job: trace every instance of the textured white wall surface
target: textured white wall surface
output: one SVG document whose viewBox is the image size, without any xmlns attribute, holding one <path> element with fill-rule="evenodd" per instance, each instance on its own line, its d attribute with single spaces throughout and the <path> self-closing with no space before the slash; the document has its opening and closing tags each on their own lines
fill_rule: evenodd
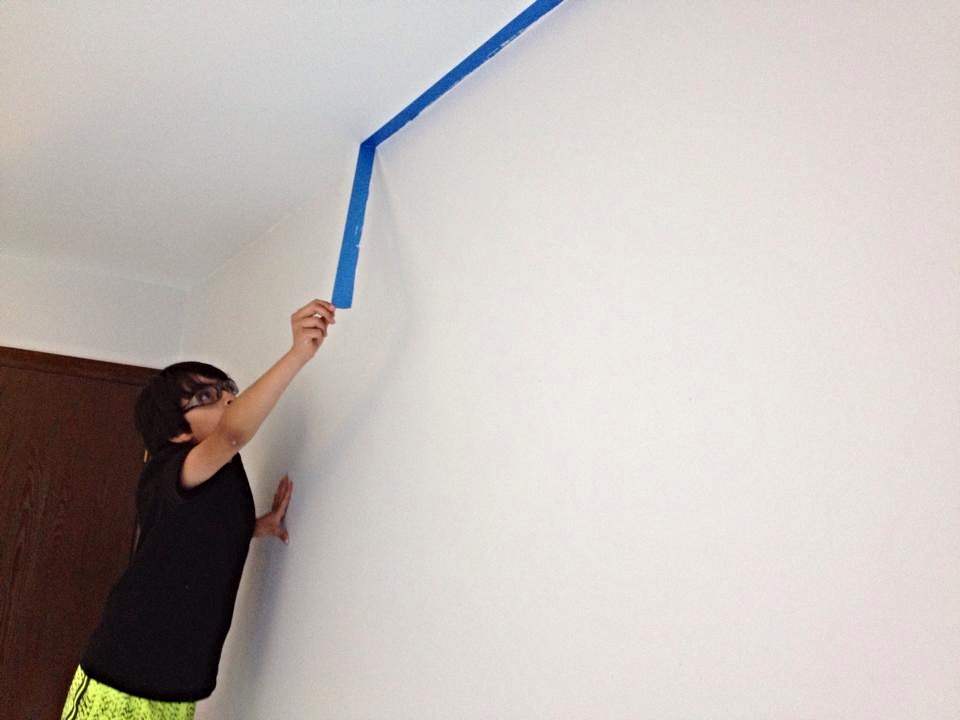
<svg viewBox="0 0 960 720">
<path fill-rule="evenodd" d="M 255 544 L 214 697 L 200 705 L 199 718 L 659 718 L 944 718 L 960 716 L 960 333 L 960 139 L 960 35 L 956 2 L 894 3 L 645 3 L 567 2 L 379 150 L 353 310 L 344 311 L 319 356 L 296 381 L 245 456 L 262 507 L 285 470 L 297 483 L 289 517 L 292 545 Z M 343 157 L 343 197 L 317 199 L 231 261 L 191 298 L 183 354 L 213 360 L 248 384 L 287 348 L 286 316 L 305 299 L 330 292 L 352 168 L 352 152 Z"/>
<path fill-rule="evenodd" d="M 25 349 L 151 367 L 162 367 L 177 359 L 183 329 L 185 290 L 111 276 L 51 262 L 0 254 L 0 344 Z"/>
</svg>

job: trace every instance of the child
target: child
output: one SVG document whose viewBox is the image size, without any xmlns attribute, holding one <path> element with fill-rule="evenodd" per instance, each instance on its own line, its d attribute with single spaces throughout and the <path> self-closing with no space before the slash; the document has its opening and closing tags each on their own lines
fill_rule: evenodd
<svg viewBox="0 0 960 720">
<path fill-rule="evenodd" d="M 195 703 L 213 693 L 220 656 L 231 621 L 236 596 L 251 537 L 274 536 L 289 541 L 282 522 L 293 487 L 286 476 L 280 481 L 270 513 L 256 519 L 252 494 L 238 452 L 254 435 L 294 377 L 315 354 L 335 320 L 335 307 L 327 301 L 314 300 L 291 315 L 293 347 L 240 396 L 234 382 L 219 369 L 202 363 L 180 363 L 166 368 L 145 387 L 137 401 L 136 422 L 151 456 L 140 477 L 137 495 L 139 534 L 134 559 L 109 594 L 101 624 L 94 633 L 74 677 L 62 715 L 63 720 L 122 718 L 126 720 L 188 720 L 194 717 Z"/>
</svg>

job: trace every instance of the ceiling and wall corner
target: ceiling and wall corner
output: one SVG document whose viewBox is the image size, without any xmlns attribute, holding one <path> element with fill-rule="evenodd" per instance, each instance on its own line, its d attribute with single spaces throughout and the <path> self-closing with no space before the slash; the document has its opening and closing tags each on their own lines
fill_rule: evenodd
<svg viewBox="0 0 960 720">
<path fill-rule="evenodd" d="M 165 3 L 79 4 L 13 1 L 0 6 L 0 344 L 120 362 L 162 365 L 177 358 L 190 294 L 232 256 L 268 237 L 275 226 L 319 202 L 342 225 L 356 144 L 528 4 L 523 0 L 490 0 L 454 3 L 435 0 L 384 3 L 372 1 L 305 3 L 286 0 L 272 3 Z M 316 242 L 338 246 L 340 228 L 317 235 Z M 333 282 L 317 270 L 317 295 Z M 38 322 L 38 318 L 67 315 L 64 323 Z"/>
<path fill-rule="evenodd" d="M 185 289 L 199 282 L 243 246 L 265 235 L 275 223 L 318 193 L 340 193 L 351 168 L 342 161 L 360 141 L 527 5 L 525 0 L 358 2 L 168 3 L 77 4 L 11 1 L 0 6 L 0 185 L 0 254 Z"/>
</svg>

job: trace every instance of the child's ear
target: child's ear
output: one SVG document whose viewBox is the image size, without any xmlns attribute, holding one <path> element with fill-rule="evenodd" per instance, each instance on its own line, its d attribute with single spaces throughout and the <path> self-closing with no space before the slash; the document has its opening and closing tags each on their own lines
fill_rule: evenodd
<svg viewBox="0 0 960 720">
<path fill-rule="evenodd" d="M 177 443 L 185 443 L 192 442 L 194 438 L 193 437 L 192 433 L 183 432 L 174 437 L 170 438 L 170 442 Z"/>
</svg>

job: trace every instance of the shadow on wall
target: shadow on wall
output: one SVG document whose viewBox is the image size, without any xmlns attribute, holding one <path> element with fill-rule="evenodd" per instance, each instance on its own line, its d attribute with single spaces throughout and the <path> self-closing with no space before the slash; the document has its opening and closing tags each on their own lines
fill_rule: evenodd
<svg viewBox="0 0 960 720">
<path fill-rule="evenodd" d="M 322 409 L 332 420 L 322 423 L 329 430 L 315 456 L 322 459 L 322 467 L 327 474 L 333 474 L 345 452 L 371 415 L 374 408 L 390 387 L 400 368 L 408 366 L 403 360 L 411 353 L 420 314 L 410 266 L 412 242 L 399 226 L 393 208 L 389 186 L 380 165 L 374 168 L 373 191 L 367 213 L 366 245 L 362 250 L 367 260 L 359 286 L 360 302 L 350 309 L 350 333 L 336 337 L 332 361 L 341 364 L 329 372 L 338 379 L 325 388 L 325 401 L 331 404 Z M 304 403 L 298 416 L 303 423 L 318 412 L 316 405 Z M 291 449 L 295 453 L 302 444 Z"/>
<path fill-rule="evenodd" d="M 317 504 L 324 478 L 332 478 L 345 455 L 405 363 L 401 360 L 411 352 L 418 311 L 410 280 L 409 249 L 412 243 L 403 243 L 403 234 L 397 227 L 382 172 L 377 167 L 366 238 L 371 247 L 363 248 L 367 263 L 360 290 L 361 300 L 350 311 L 350 332 L 331 336 L 331 343 L 320 350 L 329 353 L 322 388 L 318 385 L 306 393 L 290 392 L 282 398 L 282 412 L 270 418 L 264 429 L 268 434 L 260 466 L 275 474 L 289 469 L 296 486 L 290 516 L 309 513 Z M 231 633 L 221 666 L 221 687 L 209 702 L 211 712 L 200 717 L 242 715 L 256 696 L 257 683 L 268 674 L 263 664 L 271 642 L 276 642 L 278 626 L 278 594 L 292 590 L 283 583 L 289 560 L 287 549 L 278 542 L 253 543 Z M 280 476 L 262 478 L 269 491 L 261 502 L 269 503 Z M 311 467 L 310 482 L 297 482 L 295 467 Z M 323 404 L 316 403 L 316 390 L 322 390 Z M 296 542 L 294 523 L 292 541 Z M 264 504 L 257 512 L 267 511 Z"/>
</svg>

